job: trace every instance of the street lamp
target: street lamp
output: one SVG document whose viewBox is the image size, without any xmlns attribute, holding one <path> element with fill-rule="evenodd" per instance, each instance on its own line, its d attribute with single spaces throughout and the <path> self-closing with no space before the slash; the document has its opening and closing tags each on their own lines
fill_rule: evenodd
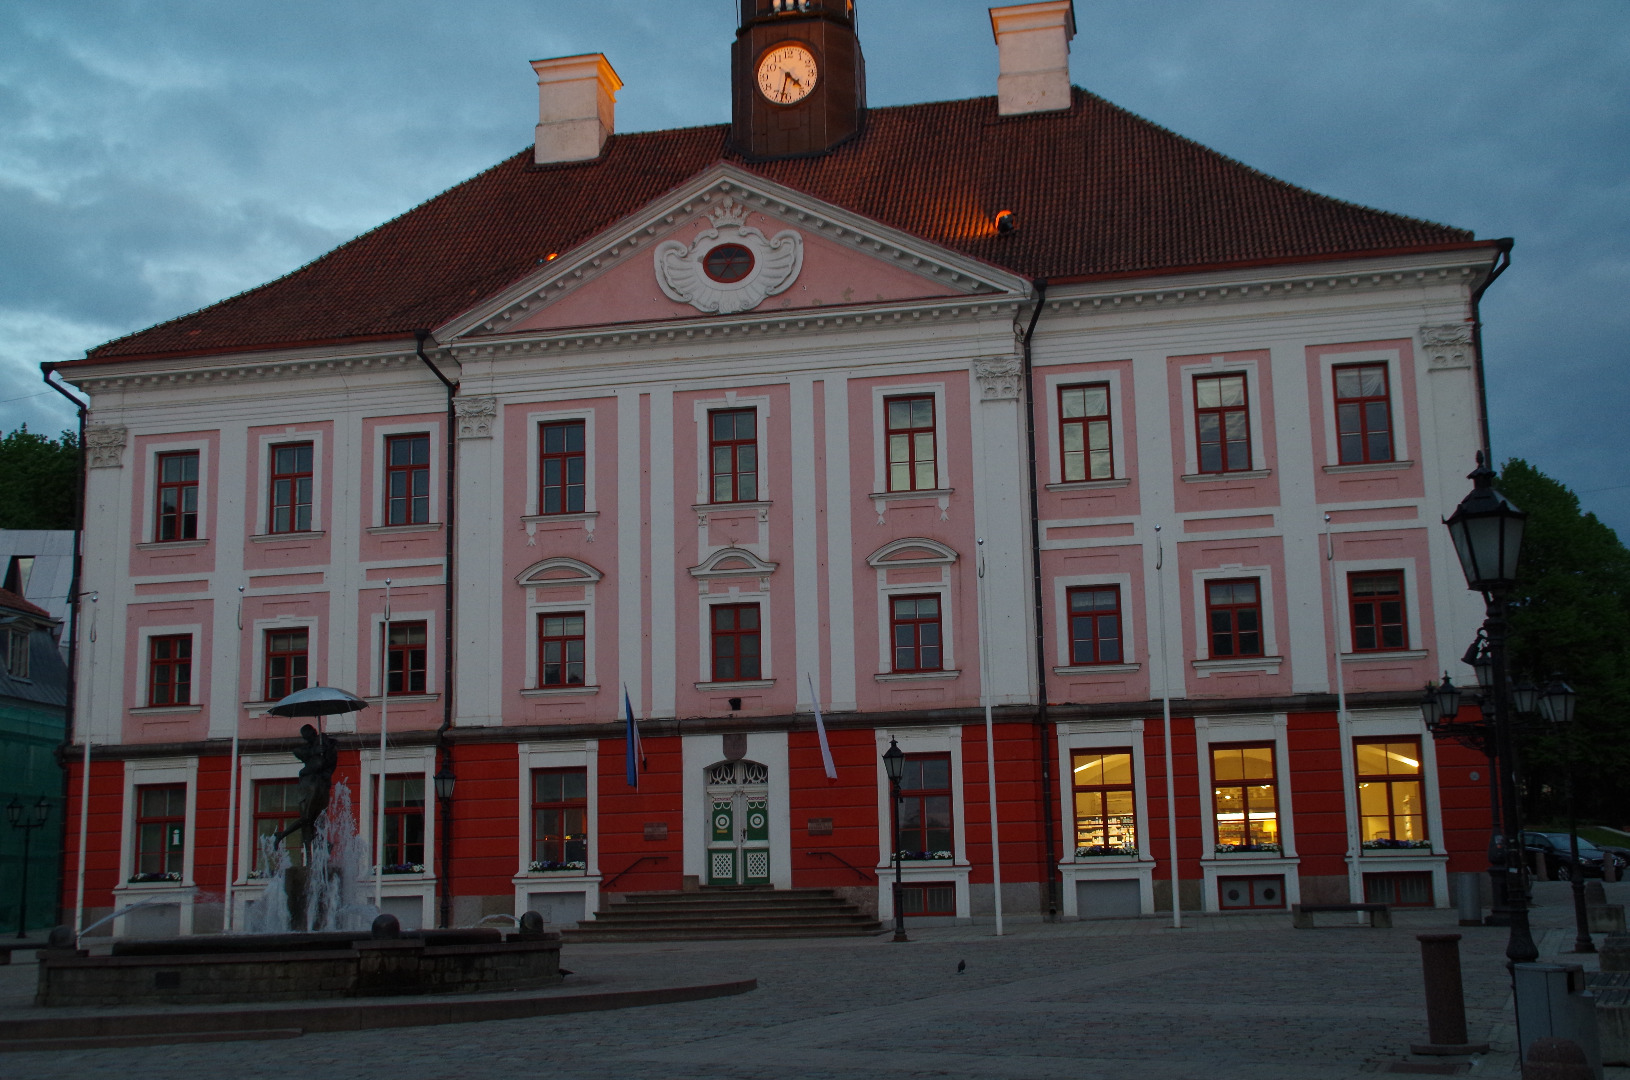
<svg viewBox="0 0 1630 1080">
<path fill-rule="evenodd" d="M 1573 898 L 1576 927 L 1575 953 L 1593 953 L 1597 951 L 1590 935 L 1582 869 L 1578 849 L 1578 823 L 1574 800 L 1574 781 L 1575 761 L 1572 723 L 1577 695 L 1558 673 L 1553 675 L 1550 683 L 1541 691 L 1535 691 L 1537 712 L 1544 719 L 1564 729 L 1566 742 L 1566 775 L 1565 780 L 1566 808 L 1569 821 L 1571 865 L 1569 875 Z M 1608 857 L 1604 855 L 1604 878 Z"/>
<path fill-rule="evenodd" d="M 1446 521 L 1468 588 L 1484 595 L 1486 606 L 1485 633 L 1488 671 L 1487 680 L 1478 666 L 1484 694 L 1493 697 L 1492 733 L 1498 764 L 1504 839 L 1503 868 L 1510 924 L 1506 954 L 1511 964 L 1533 962 L 1539 954 L 1531 935 L 1522 878 L 1522 827 L 1517 785 L 1518 763 L 1510 716 L 1511 704 L 1506 671 L 1506 594 L 1515 584 L 1526 515 L 1493 487 L 1494 473 L 1479 452 L 1475 470 L 1468 476 L 1475 486 Z"/>
<path fill-rule="evenodd" d="M 7 819 L 12 828 L 23 830 L 23 845 L 17 938 L 21 939 L 26 936 L 26 913 L 30 841 L 33 830 L 43 826 L 49 817 L 50 803 L 42 794 L 32 806 L 27 809 L 18 797 L 14 797 L 7 806 Z"/>
<path fill-rule="evenodd" d="M 901 887 L 901 857 L 900 834 L 901 783 L 904 775 L 905 755 L 899 748 L 895 739 L 891 737 L 890 747 L 882 756 L 891 791 L 893 835 L 893 858 L 895 873 L 893 890 L 894 942 L 905 942 L 909 940 L 905 933 L 903 917 Z"/>
</svg>

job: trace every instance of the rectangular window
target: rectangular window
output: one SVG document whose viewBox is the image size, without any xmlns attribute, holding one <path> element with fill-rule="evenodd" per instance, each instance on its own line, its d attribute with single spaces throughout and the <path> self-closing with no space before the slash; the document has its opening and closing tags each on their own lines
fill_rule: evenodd
<svg viewBox="0 0 1630 1080">
<path fill-rule="evenodd" d="M 136 806 L 135 839 L 135 874 L 150 880 L 181 880 L 184 854 L 186 800 L 185 784 L 139 785 L 135 790 Z"/>
<path fill-rule="evenodd" d="M 0 657 L 8 674 L 15 678 L 24 679 L 29 677 L 30 646 L 31 634 L 27 631 L 12 628 L 0 635 L 0 648 L 4 654 Z"/>
<path fill-rule="evenodd" d="M 941 599 L 936 595 L 911 597 L 896 597 L 891 599 L 891 636 L 893 643 L 893 672 L 939 671 L 943 668 L 941 629 Z"/>
<path fill-rule="evenodd" d="M 1136 855 L 1138 851 L 1132 754 L 1129 749 L 1079 750 L 1072 753 L 1076 841 L 1077 854 L 1101 855 L 1108 854 Z"/>
<path fill-rule="evenodd" d="M 252 876 L 259 876 L 271 870 L 269 857 L 274 850 L 273 836 L 293 824 L 300 817 L 300 795 L 298 782 L 293 779 L 257 781 L 254 788 L 253 819 L 255 841 Z M 305 838 L 300 831 L 283 838 L 281 845 L 289 860 L 289 865 L 303 865 Z"/>
<path fill-rule="evenodd" d="M 1119 586 L 1071 587 L 1067 592 L 1070 626 L 1070 663 L 1074 665 L 1117 664 L 1122 662 L 1120 604 Z"/>
<path fill-rule="evenodd" d="M 422 872 L 425 861 L 425 781 L 422 775 L 386 775 L 385 781 L 384 854 L 382 869 L 385 874 Z M 374 779 L 374 806 L 377 806 L 377 775 Z"/>
<path fill-rule="evenodd" d="M 422 621 L 388 623 L 387 693 L 391 695 L 416 695 L 427 693 L 427 624 Z"/>
<path fill-rule="evenodd" d="M 192 638 L 190 634 L 149 637 L 149 661 L 148 706 L 157 706 L 189 704 L 191 700 L 192 668 Z"/>
<path fill-rule="evenodd" d="M 430 442 L 428 434 L 390 435 L 386 440 L 386 525 L 420 524 L 429 522 Z"/>
<path fill-rule="evenodd" d="M 1336 422 L 1340 464 L 1352 464 L 1394 461 L 1388 373 L 1386 364 L 1341 365 L 1334 368 Z"/>
<path fill-rule="evenodd" d="M 532 838 L 531 869 L 536 871 L 558 869 L 587 869 L 587 815 L 586 770 L 582 768 L 535 769 L 532 774 Z"/>
<path fill-rule="evenodd" d="M 1108 382 L 1060 387 L 1061 447 L 1062 480 L 1066 482 L 1113 479 L 1114 475 L 1111 442 L 1110 395 Z"/>
<path fill-rule="evenodd" d="M 1395 873 L 1363 874 L 1365 903 L 1380 903 L 1402 907 L 1433 907 L 1432 873 L 1428 872 L 1403 872 Z"/>
<path fill-rule="evenodd" d="M 1254 908 L 1281 909 L 1285 907 L 1284 879 L 1282 875 L 1245 876 L 1217 878 L 1219 907 L 1224 910 Z"/>
<path fill-rule="evenodd" d="M 540 457 L 539 477 L 540 481 L 539 514 L 579 513 L 585 511 L 586 475 L 585 425 L 583 420 L 541 424 L 539 435 Z"/>
<path fill-rule="evenodd" d="M 1280 842 L 1277 814 L 1277 789 L 1273 745 L 1213 746 L 1211 753 L 1216 847 L 1218 851 L 1278 851 Z"/>
<path fill-rule="evenodd" d="M 308 656 L 309 632 L 305 629 L 268 630 L 265 635 L 265 683 L 263 700 L 274 702 L 290 694 L 308 688 Z"/>
<path fill-rule="evenodd" d="M 911 882 L 900 885 L 901 909 L 906 916 L 956 916 L 956 893 L 955 884 L 950 882 Z"/>
<path fill-rule="evenodd" d="M 199 453 L 195 451 L 158 454 L 156 464 L 158 480 L 156 491 L 156 540 L 161 542 L 197 539 L 198 533 L 198 497 Z"/>
<path fill-rule="evenodd" d="M 1408 648 L 1403 577 L 1401 570 L 1348 574 L 1353 648 L 1355 652 L 1404 650 Z"/>
<path fill-rule="evenodd" d="M 760 613 L 758 604 L 715 605 L 711 610 L 712 668 L 714 682 L 721 682 L 762 679 Z"/>
<path fill-rule="evenodd" d="M 711 487 L 711 502 L 716 503 L 749 502 L 758 500 L 757 479 L 756 410 L 750 408 L 709 412 Z"/>
<path fill-rule="evenodd" d="M 1211 658 L 1263 656 L 1259 582 L 1254 579 L 1206 582 L 1206 606 Z"/>
<path fill-rule="evenodd" d="M 270 533 L 306 532 L 311 530 L 312 504 L 313 444 L 308 442 L 271 447 L 270 505 L 268 521 Z"/>
<path fill-rule="evenodd" d="M 953 855 L 952 782 L 951 759 L 948 753 L 906 754 L 900 788 L 899 825 L 900 856 L 904 859 L 951 859 Z"/>
<path fill-rule="evenodd" d="M 1241 373 L 1194 377 L 1194 393 L 1197 433 L 1199 470 L 1200 474 L 1248 471 L 1252 468 L 1251 458 L 1246 376 Z"/>
<path fill-rule="evenodd" d="M 1424 793 L 1419 741 L 1414 738 L 1355 742 L 1355 762 L 1362 841 L 1369 847 L 1415 846 L 1426 842 Z"/>
<path fill-rule="evenodd" d="M 585 631 L 586 619 L 584 613 L 544 614 L 538 615 L 538 686 L 543 687 L 580 686 L 585 683 Z"/>
<path fill-rule="evenodd" d="M 937 488 L 935 408 L 933 395 L 887 398 L 884 403 L 888 452 L 888 491 L 933 490 Z"/>
</svg>

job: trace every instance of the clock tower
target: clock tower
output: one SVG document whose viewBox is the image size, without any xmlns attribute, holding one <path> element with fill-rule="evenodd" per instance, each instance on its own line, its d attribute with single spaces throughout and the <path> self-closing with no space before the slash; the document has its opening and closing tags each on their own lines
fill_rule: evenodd
<svg viewBox="0 0 1630 1080">
<path fill-rule="evenodd" d="M 817 155 L 860 132 L 865 117 L 865 81 L 863 60 L 855 22 L 854 0 L 740 0 L 741 20 L 732 52 L 733 120 L 731 146 L 748 158 L 767 159 Z"/>
</svg>

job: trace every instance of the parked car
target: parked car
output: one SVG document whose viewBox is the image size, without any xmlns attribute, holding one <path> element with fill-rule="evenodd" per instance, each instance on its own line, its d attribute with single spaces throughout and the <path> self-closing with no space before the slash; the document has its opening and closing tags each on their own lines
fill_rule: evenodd
<svg viewBox="0 0 1630 1080">
<path fill-rule="evenodd" d="M 1524 845 L 1531 858 L 1534 852 L 1543 855 L 1546 877 L 1557 880 L 1573 880 L 1574 865 L 1570 835 L 1566 833 L 1550 833 L 1524 832 Z M 1604 877 L 1604 859 L 1608 861 L 1621 872 L 1630 860 L 1616 854 L 1604 851 L 1585 839 L 1578 840 L 1579 872 L 1584 877 Z"/>
</svg>

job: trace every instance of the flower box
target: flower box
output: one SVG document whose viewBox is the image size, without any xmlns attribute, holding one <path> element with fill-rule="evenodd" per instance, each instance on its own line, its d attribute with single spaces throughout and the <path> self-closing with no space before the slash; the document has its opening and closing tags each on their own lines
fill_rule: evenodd
<svg viewBox="0 0 1630 1080">
<path fill-rule="evenodd" d="M 532 861 L 528 867 L 528 872 L 534 873 L 555 872 L 570 872 L 581 873 L 586 871 L 586 862 L 582 861 L 554 862 L 556 861 L 541 860 L 543 861 Z"/>
<path fill-rule="evenodd" d="M 387 875 L 400 874 L 419 874 L 424 872 L 425 868 L 424 864 L 411 863 L 389 864 L 383 868 L 383 873 Z"/>
<path fill-rule="evenodd" d="M 932 861 L 939 860 L 948 861 L 953 858 L 953 852 L 949 850 L 940 850 L 936 851 L 903 851 L 896 854 L 901 861 Z"/>
<path fill-rule="evenodd" d="M 128 879 L 127 883 L 134 884 L 163 883 L 181 883 L 182 875 L 178 872 L 162 872 L 160 873 L 140 873 L 133 875 Z"/>
<path fill-rule="evenodd" d="M 1106 844 L 1079 847 L 1075 848 L 1075 859 L 1098 857 L 1136 857 L 1139 853 L 1135 845 L 1127 844 Z"/>
<path fill-rule="evenodd" d="M 1280 854 L 1282 849 L 1279 843 L 1266 842 L 1262 843 L 1232 844 L 1217 844 L 1214 848 L 1214 854 L 1256 853 L 1265 854 Z"/>
</svg>

